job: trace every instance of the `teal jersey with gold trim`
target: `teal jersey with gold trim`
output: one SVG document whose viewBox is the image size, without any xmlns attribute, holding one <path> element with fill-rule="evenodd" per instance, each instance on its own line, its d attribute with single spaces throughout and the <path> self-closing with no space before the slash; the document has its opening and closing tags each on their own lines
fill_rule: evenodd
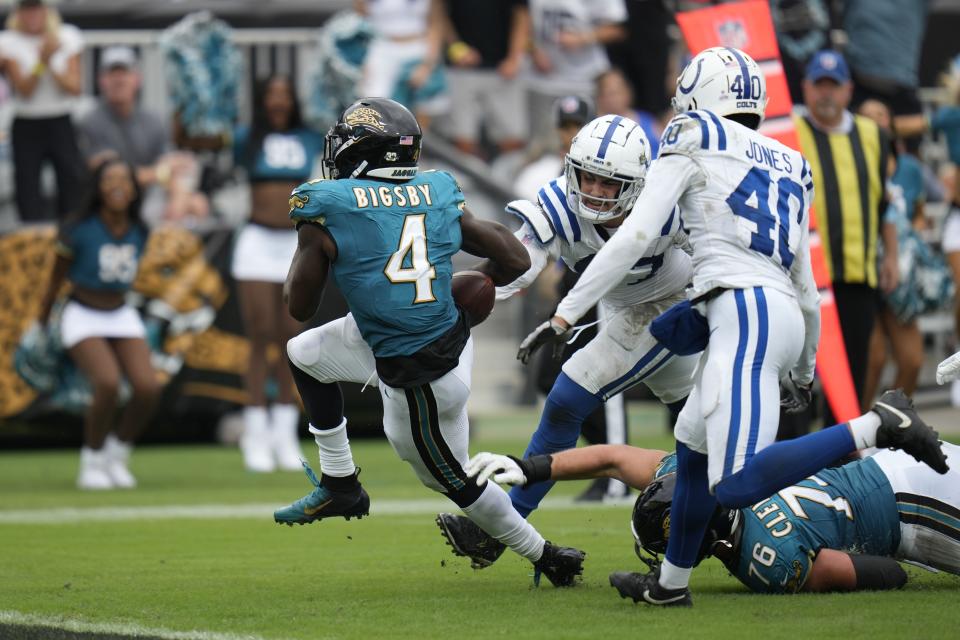
<svg viewBox="0 0 960 640">
<path fill-rule="evenodd" d="M 875 462 L 869 458 L 836 468 L 826 469 L 749 508 L 740 510 L 741 541 L 735 576 L 754 592 L 791 593 L 801 589 L 809 575 L 816 553 L 823 548 L 873 555 L 892 556 L 900 543 L 899 520 L 896 499 L 889 481 Z"/>
<path fill-rule="evenodd" d="M 451 329 L 459 316 L 451 294 L 452 257 L 461 247 L 462 239 L 459 221 L 465 199 L 454 177 L 443 171 L 426 171 L 403 183 L 363 179 L 346 179 L 308 182 L 295 189 L 290 199 L 292 220 L 317 223 L 325 227 L 337 244 L 338 254 L 331 267 L 334 279 L 345 298 L 364 339 L 378 358 L 412 355 Z"/>
</svg>

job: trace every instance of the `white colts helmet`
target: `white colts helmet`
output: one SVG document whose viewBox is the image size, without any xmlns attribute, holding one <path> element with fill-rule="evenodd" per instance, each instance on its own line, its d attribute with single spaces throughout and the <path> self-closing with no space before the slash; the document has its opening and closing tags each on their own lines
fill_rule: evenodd
<svg viewBox="0 0 960 640">
<path fill-rule="evenodd" d="M 676 94 L 672 102 L 675 112 L 679 114 L 688 111 L 702 109 L 723 116 L 738 114 L 755 114 L 762 122 L 768 99 L 764 75 L 757 64 L 749 55 L 738 49 L 727 47 L 712 47 L 704 50 L 691 60 L 677 80 Z"/>
<path fill-rule="evenodd" d="M 605 115 L 592 120 L 581 129 L 573 140 L 565 160 L 566 193 L 569 206 L 576 215 L 593 224 L 610 220 L 630 212 L 643 187 L 646 173 L 651 160 L 650 144 L 642 128 L 631 119 L 616 115 Z M 584 171 L 611 180 L 619 181 L 621 185 L 617 195 L 611 198 L 589 196 L 589 200 L 599 202 L 602 210 L 587 205 L 582 199 L 580 185 L 580 173 Z"/>
</svg>

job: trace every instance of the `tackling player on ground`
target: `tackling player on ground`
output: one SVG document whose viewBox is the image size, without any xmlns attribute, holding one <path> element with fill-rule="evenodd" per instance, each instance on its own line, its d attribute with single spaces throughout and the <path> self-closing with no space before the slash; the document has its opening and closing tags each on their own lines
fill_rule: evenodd
<svg viewBox="0 0 960 640">
<path fill-rule="evenodd" d="M 757 132 L 767 101 L 764 77 L 756 63 L 741 50 L 718 47 L 698 53 L 678 79 L 674 108 L 678 114 L 664 130 L 659 157 L 647 176 L 647 185 L 618 234 L 603 247 L 533 343 L 545 344 L 558 340 L 648 249 L 679 204 L 682 224 L 693 248 L 693 284 L 689 303 L 683 303 L 654 322 L 653 333 L 675 353 L 703 352 L 692 391 L 676 425 L 678 472 L 673 511 L 667 557 L 657 572 L 636 577 L 636 591 L 651 605 L 692 605 L 688 584 L 701 541 L 717 503 L 729 508 L 747 507 L 855 450 L 875 446 L 900 448 L 944 474 L 948 469 L 935 432 L 918 419 L 907 419 L 907 406 L 880 402 L 867 415 L 798 439 L 774 444 L 779 418 L 781 380 L 793 408 L 809 403 L 819 332 L 819 300 L 810 265 L 808 242 L 809 205 L 813 188 L 809 166 L 799 153 Z"/>
<path fill-rule="evenodd" d="M 736 577 L 754 592 L 789 593 L 800 591 L 837 591 L 890 589 L 903 586 L 908 577 L 895 560 L 904 560 L 960 575 L 960 472 L 954 468 L 942 476 L 903 452 L 883 451 L 865 459 L 822 471 L 746 508 L 732 510 L 717 506 L 702 544 L 698 547 L 697 562 L 708 555 L 717 556 Z M 485 452 L 473 456 L 466 469 L 480 483 L 489 479 L 515 486 L 534 486 L 540 482 L 603 477 L 615 478 L 642 492 L 633 509 L 632 528 L 638 551 L 642 548 L 655 558 L 666 552 L 677 467 L 676 454 L 624 445 L 598 445 L 524 460 Z M 483 537 L 473 524 L 455 515 L 461 522 L 455 542 L 460 548 L 483 556 L 484 550 L 473 548 L 474 541 Z M 635 590 L 639 574 L 613 573 L 611 583 L 622 595 L 638 601 L 643 594 Z M 903 405 L 906 401 L 899 390 L 885 393 L 885 403 Z M 942 444 L 950 462 L 960 459 L 960 446 Z"/>
<path fill-rule="evenodd" d="M 324 180 L 310 181 L 293 191 L 290 215 L 297 223 L 299 241 L 284 290 L 290 314 L 301 321 L 309 320 L 318 308 L 329 271 L 350 307 L 350 314 L 289 340 L 286 351 L 320 452 L 321 479 L 304 463 L 314 491 L 274 514 L 277 523 L 302 524 L 329 517 L 360 517 L 368 514 L 369 498 L 359 483 L 348 441 L 339 381 L 378 384 L 384 406 L 384 432 L 399 456 L 410 464 L 423 484 L 446 495 L 485 531 L 535 564 L 537 583 L 542 572 L 556 586 L 572 586 L 582 570 L 583 552 L 550 544 L 514 510 L 505 492 L 492 482 L 478 486 L 466 478 L 468 431 L 466 404 L 470 391 L 473 347 L 467 316 L 454 304 L 451 291 L 452 257 L 460 249 L 488 259 L 478 267 L 498 285 L 508 284 L 531 266 L 525 250 L 504 226 L 475 219 L 465 207 L 460 187 L 448 172 L 418 172 L 422 133 L 412 114 L 397 101 L 369 97 L 349 106 L 325 138 Z"/>
</svg>

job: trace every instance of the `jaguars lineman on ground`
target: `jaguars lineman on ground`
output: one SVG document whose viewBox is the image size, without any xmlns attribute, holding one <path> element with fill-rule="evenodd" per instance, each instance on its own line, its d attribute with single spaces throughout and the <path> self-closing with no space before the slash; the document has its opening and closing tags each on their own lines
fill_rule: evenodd
<svg viewBox="0 0 960 640">
<path fill-rule="evenodd" d="M 718 507 L 711 517 L 704 541 L 698 546 L 696 562 L 709 555 L 717 556 L 740 581 L 755 592 L 779 593 L 889 589 L 904 586 L 907 576 L 894 559 L 909 561 L 960 575 L 960 473 L 955 467 L 943 476 L 902 452 L 884 450 L 864 460 L 821 471 L 747 508 L 731 510 Z M 516 486 L 530 486 L 541 482 L 600 477 L 613 477 L 642 492 L 633 509 L 632 528 L 637 547 L 655 558 L 666 551 L 677 469 L 676 454 L 623 445 L 598 445 L 523 460 L 485 452 L 473 456 L 466 471 L 483 483 L 489 479 Z M 888 391 L 873 409 L 884 422 L 897 426 L 901 415 L 920 420 L 908 399 L 899 391 Z M 487 555 L 483 533 L 462 517 L 447 515 L 458 522 L 454 544 L 482 561 Z M 643 597 L 644 573 L 617 572 L 609 578 L 622 596 L 638 601 Z M 949 461 L 960 460 L 960 447 L 943 443 Z"/>
<path fill-rule="evenodd" d="M 683 223 L 693 249 L 693 284 L 690 301 L 672 310 L 654 325 L 654 334 L 678 354 L 704 349 L 692 391 L 676 425 L 678 469 L 675 502 L 685 508 L 673 510 L 669 546 L 660 571 L 646 577 L 642 598 L 654 605 L 690 605 L 689 579 L 703 535 L 717 502 L 729 508 L 746 507 L 810 475 L 853 450 L 874 446 L 901 448 L 943 473 L 948 470 L 935 433 L 921 423 L 904 424 L 905 428 L 883 428 L 873 413 L 804 437 L 774 444 L 779 419 L 781 379 L 796 409 L 809 402 L 819 335 L 819 301 L 808 254 L 808 221 L 813 185 L 810 167 L 799 153 L 757 132 L 767 101 L 764 76 L 755 61 L 738 49 L 719 47 L 699 52 L 678 78 L 674 107 L 678 114 L 664 130 L 659 156 L 633 209 L 643 215 L 630 215 L 619 232 L 600 251 L 535 340 L 550 341 L 572 324 L 616 283 L 648 249 L 679 204 Z"/>
<path fill-rule="evenodd" d="M 385 98 L 368 98 L 349 106 L 325 138 L 324 179 L 298 186 L 291 198 L 291 218 L 297 222 L 298 246 L 284 290 L 289 313 L 304 322 L 317 310 L 329 270 L 351 309 L 347 316 L 290 339 L 286 350 L 320 453 L 321 479 L 304 465 L 314 491 L 274 514 L 277 523 L 302 524 L 329 517 L 360 517 L 368 514 L 369 498 L 359 483 L 348 440 L 339 381 L 378 384 L 383 401 L 385 434 L 398 455 L 410 464 L 423 484 L 446 495 L 484 530 L 527 559 L 556 586 L 571 586 L 582 570 L 583 553 L 550 544 L 514 510 L 505 492 L 493 483 L 478 486 L 467 478 L 462 465 L 467 462 L 468 430 L 466 403 L 470 392 L 473 345 L 466 316 L 454 303 L 451 292 L 452 256 L 461 249 L 488 259 L 479 267 L 498 285 L 508 284 L 531 266 L 524 249 L 504 226 L 475 219 L 465 207 L 462 192 L 452 176 L 444 172 L 418 172 L 422 133 L 413 115 L 399 103 Z"/>
</svg>

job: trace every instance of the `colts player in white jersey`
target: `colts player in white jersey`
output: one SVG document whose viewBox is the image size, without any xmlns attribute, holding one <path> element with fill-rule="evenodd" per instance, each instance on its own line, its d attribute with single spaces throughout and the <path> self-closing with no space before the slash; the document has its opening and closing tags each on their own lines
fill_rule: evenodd
<svg viewBox="0 0 960 640">
<path fill-rule="evenodd" d="M 692 275 L 690 256 L 681 248 L 686 236 L 680 232 L 680 215 L 674 212 L 662 226 L 657 237 L 600 301 L 601 326 L 596 336 L 567 361 L 548 395 L 541 419 L 524 456 L 552 453 L 575 447 L 584 420 L 606 400 L 643 381 L 676 414 L 691 390 L 697 357 L 675 355 L 658 343 L 648 330 L 650 321 L 683 299 Z M 537 203 L 515 200 L 506 207 L 525 221 L 516 234 L 527 249 L 533 266 L 512 284 L 497 288 L 497 300 L 505 299 L 532 284 L 551 259 L 561 259 L 572 271 L 582 273 L 599 249 L 617 232 L 641 191 L 650 160 L 650 145 L 642 128 L 634 121 L 618 115 L 604 115 L 586 124 L 576 135 L 565 158 L 565 175 L 547 183 L 539 190 Z M 553 484 L 544 483 L 528 488 L 515 488 L 510 495 L 515 507 L 524 517 L 534 510 Z M 517 357 L 526 363 L 535 349 L 529 340 L 523 342 Z"/>
<path fill-rule="evenodd" d="M 557 340 L 643 256 L 680 203 L 681 221 L 693 249 L 693 285 L 690 298 L 656 320 L 650 330 L 676 354 L 703 351 L 691 393 L 676 426 L 678 472 L 666 560 L 659 571 L 649 574 L 629 574 L 632 584 L 617 587 L 655 605 L 692 605 L 688 582 L 707 523 L 718 502 L 728 508 L 746 507 L 808 476 L 854 450 L 873 446 L 900 448 L 944 474 L 948 469 L 935 432 L 922 422 L 903 393 L 888 394 L 865 415 L 795 440 L 775 443 L 783 383 L 785 407 L 795 409 L 809 402 L 819 331 L 819 300 L 810 265 L 807 228 L 813 185 L 809 166 L 799 153 L 757 132 L 767 101 L 765 80 L 756 62 L 738 49 L 717 47 L 700 52 L 679 76 L 673 105 L 678 115 L 669 123 L 661 140 L 660 155 L 648 174 L 646 186 L 619 232 L 602 249 L 533 341 L 542 344 Z"/>
</svg>

